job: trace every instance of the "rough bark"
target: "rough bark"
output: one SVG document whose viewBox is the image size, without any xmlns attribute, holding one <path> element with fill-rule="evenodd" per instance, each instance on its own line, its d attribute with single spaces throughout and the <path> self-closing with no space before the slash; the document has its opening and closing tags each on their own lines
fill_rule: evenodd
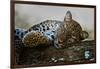
<svg viewBox="0 0 100 69">
<path fill-rule="evenodd" d="M 93 40 L 89 40 L 91 41 L 85 41 L 77 43 L 74 43 L 69 45 L 65 48 L 61 49 L 57 49 L 52 46 L 46 47 L 46 48 L 42 46 L 42 48 L 40 47 L 36 48 L 30 47 L 24 47 L 22 43 L 19 44 L 18 42 L 15 44 L 16 48 L 15 46 L 16 50 L 16 59 L 17 57 L 16 61 L 18 65 L 31 65 L 44 64 L 48 64 L 61 63 L 76 62 L 82 62 L 86 61 L 90 62 L 95 60 L 95 50 L 96 42 Z"/>
</svg>

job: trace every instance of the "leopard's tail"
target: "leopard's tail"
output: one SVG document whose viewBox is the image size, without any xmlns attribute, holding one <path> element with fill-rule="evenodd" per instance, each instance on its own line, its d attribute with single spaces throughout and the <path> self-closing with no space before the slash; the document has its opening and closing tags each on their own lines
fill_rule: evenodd
<svg viewBox="0 0 100 69">
<path fill-rule="evenodd" d="M 47 37 L 43 35 L 43 33 L 35 31 L 30 31 L 32 32 L 28 32 L 27 35 L 26 33 L 22 40 L 22 42 L 23 42 L 25 46 L 31 47 L 44 46 L 48 46 L 49 45 L 49 41 Z"/>
</svg>

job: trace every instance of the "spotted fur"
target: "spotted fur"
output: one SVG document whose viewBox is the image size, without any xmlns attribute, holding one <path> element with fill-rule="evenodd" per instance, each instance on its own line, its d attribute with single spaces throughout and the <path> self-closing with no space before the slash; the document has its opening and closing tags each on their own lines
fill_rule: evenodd
<svg viewBox="0 0 100 69">
<path fill-rule="evenodd" d="M 39 36 L 41 36 L 42 35 L 42 37 L 39 40 L 41 40 L 42 38 L 47 37 L 44 40 L 47 41 L 48 44 L 51 44 L 54 45 L 55 47 L 57 47 L 54 43 L 54 41 L 57 37 L 56 35 L 57 34 L 57 29 L 59 29 L 60 27 L 64 23 L 60 21 L 56 21 L 56 20 L 47 20 L 40 23 L 40 24 L 35 25 L 30 28 L 27 30 L 29 32 L 24 36 L 23 41 L 26 44 L 26 41 L 32 42 L 29 39 L 31 37 L 31 35 L 33 36 L 34 39 L 35 37 L 37 38 L 38 37 L 39 38 Z M 42 41 L 41 42 L 38 42 L 38 40 L 37 41 L 32 41 L 35 44 L 35 42 L 38 42 L 39 45 L 41 44 Z M 37 46 L 37 44 L 36 45 L 32 45 L 32 43 L 29 43 L 26 45 L 31 44 L 31 46 Z M 37 33 L 41 33 L 38 36 Z M 33 32 L 34 34 L 30 33 L 30 32 Z M 35 30 L 37 33 L 34 32 Z M 31 34 L 30 36 L 29 34 Z M 35 34 L 35 37 L 34 37 Z M 46 42 L 44 43 L 45 44 Z M 37 35 L 37 37 L 36 36 Z M 29 37 L 27 38 L 27 37 Z M 48 41 L 50 41 L 48 42 Z"/>
<path fill-rule="evenodd" d="M 67 11 L 67 12 L 64 18 L 64 21 L 52 20 L 47 20 L 33 26 L 27 30 L 27 32 L 23 38 L 23 40 L 22 38 L 24 44 L 28 46 L 34 47 L 35 46 L 46 44 L 47 45 L 51 44 L 56 48 L 63 48 L 67 46 L 65 45 L 72 43 L 81 41 L 83 39 L 88 38 L 82 35 L 87 33 L 81 33 L 83 32 L 81 27 L 79 23 L 72 19 L 72 15 L 70 11 Z"/>
<path fill-rule="evenodd" d="M 20 39 L 21 40 L 23 38 L 27 31 L 25 29 L 17 28 L 14 30 L 15 35 L 14 33 L 14 35 L 16 40 Z"/>
</svg>

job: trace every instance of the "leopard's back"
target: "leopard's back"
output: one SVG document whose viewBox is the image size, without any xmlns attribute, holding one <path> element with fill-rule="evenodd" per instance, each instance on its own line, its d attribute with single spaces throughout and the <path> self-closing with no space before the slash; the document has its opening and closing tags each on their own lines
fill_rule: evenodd
<svg viewBox="0 0 100 69">
<path fill-rule="evenodd" d="M 52 20 L 47 20 L 45 21 L 44 21 L 38 24 L 34 25 L 30 28 L 28 30 L 29 32 L 33 30 L 43 33 L 49 31 L 49 30 L 54 31 L 59 27 L 59 25 L 63 23 L 62 21 Z"/>
</svg>

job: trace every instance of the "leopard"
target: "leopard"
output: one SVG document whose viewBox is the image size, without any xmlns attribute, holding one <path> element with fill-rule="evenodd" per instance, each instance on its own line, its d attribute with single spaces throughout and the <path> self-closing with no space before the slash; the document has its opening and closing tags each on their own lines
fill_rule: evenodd
<svg viewBox="0 0 100 69">
<path fill-rule="evenodd" d="M 56 48 L 59 49 L 59 48 L 63 48 L 67 47 L 67 43 L 68 44 L 79 42 L 87 38 L 88 38 L 89 35 L 87 31 L 82 30 L 82 28 L 80 24 L 81 23 L 79 23 L 72 18 L 72 15 L 70 11 L 67 11 L 66 13 L 63 21 L 55 20 L 46 20 L 38 24 L 34 25 L 28 29 L 26 34 L 23 36 L 22 41 L 26 46 L 35 47 L 35 46 L 44 45 L 51 45 Z"/>
</svg>

